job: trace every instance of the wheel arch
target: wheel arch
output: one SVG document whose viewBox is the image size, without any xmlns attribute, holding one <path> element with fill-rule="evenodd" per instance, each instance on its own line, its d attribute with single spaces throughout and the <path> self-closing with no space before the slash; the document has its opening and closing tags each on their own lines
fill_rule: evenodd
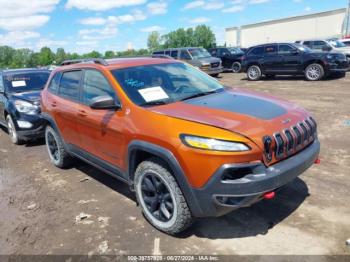
<svg viewBox="0 0 350 262">
<path fill-rule="evenodd" d="M 313 59 L 315 60 L 310 60 L 305 63 L 304 64 L 303 69 L 304 73 L 306 69 L 309 65 L 314 64 L 320 64 L 324 69 L 325 65 L 325 64 L 322 60 L 318 59 Z"/>
<path fill-rule="evenodd" d="M 203 212 L 199 205 L 191 187 L 180 164 L 176 158 L 171 151 L 163 147 L 147 142 L 139 140 L 134 140 L 129 144 L 128 149 L 127 159 L 128 167 L 128 178 L 132 188 L 134 187 L 133 183 L 134 177 L 134 173 L 137 167 L 141 162 L 146 160 L 152 157 L 156 157 L 160 159 L 167 165 L 179 186 L 181 190 L 184 195 L 188 205 L 193 215 L 199 217 Z"/>
</svg>

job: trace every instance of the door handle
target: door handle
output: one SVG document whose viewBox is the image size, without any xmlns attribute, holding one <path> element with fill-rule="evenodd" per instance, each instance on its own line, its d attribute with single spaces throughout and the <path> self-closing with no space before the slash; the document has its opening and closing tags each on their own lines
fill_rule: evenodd
<svg viewBox="0 0 350 262">
<path fill-rule="evenodd" d="M 82 110 L 78 110 L 78 115 L 82 117 L 86 117 L 87 115 L 86 111 Z"/>
<path fill-rule="evenodd" d="M 51 104 L 52 107 L 57 107 L 57 102 L 55 101 L 54 100 Z"/>
</svg>

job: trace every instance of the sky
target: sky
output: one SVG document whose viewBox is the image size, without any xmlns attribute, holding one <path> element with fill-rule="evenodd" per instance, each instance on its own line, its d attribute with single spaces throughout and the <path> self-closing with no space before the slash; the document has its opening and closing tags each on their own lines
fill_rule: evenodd
<svg viewBox="0 0 350 262">
<path fill-rule="evenodd" d="M 7 45 L 17 48 L 29 48 L 38 51 L 42 46 L 47 46 L 54 50 L 61 47 L 70 52 L 85 53 L 94 50 L 101 52 L 108 50 L 121 51 L 130 48 L 138 49 L 147 47 L 147 36 L 152 31 L 157 31 L 162 35 L 181 27 L 186 28 L 202 24 L 209 25 L 216 35 L 217 43 L 222 45 L 225 41 L 225 28 L 275 19 L 347 7 L 348 0 L 197 0 L 193 1 L 175 0 L 0 0 L 0 45 Z"/>
</svg>

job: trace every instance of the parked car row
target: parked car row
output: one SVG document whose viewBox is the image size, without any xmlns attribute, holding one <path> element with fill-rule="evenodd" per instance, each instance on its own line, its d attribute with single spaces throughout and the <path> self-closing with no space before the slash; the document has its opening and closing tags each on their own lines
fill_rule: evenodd
<svg viewBox="0 0 350 262">
<path fill-rule="evenodd" d="M 333 51 L 329 52 L 319 51 L 312 50 L 305 45 L 286 43 L 278 43 L 274 44 L 266 44 L 252 47 L 248 49 L 242 60 L 242 70 L 247 73 L 247 78 L 253 81 L 260 80 L 264 74 L 268 78 L 272 78 L 278 75 L 304 75 L 307 80 L 312 81 L 318 81 L 331 74 L 338 74 L 344 76 L 349 69 L 349 58 L 343 53 Z M 313 48 L 315 43 L 310 42 Z"/>
<path fill-rule="evenodd" d="M 140 207 L 147 220 L 156 228 L 169 234 L 176 234 L 188 228 L 196 217 L 214 217 L 221 216 L 238 208 L 248 206 L 260 200 L 273 198 L 278 190 L 301 174 L 318 160 L 320 145 L 317 136 L 317 123 L 307 111 L 288 102 L 263 94 L 226 87 L 208 75 L 185 63 L 171 59 L 151 58 L 123 58 L 108 60 L 98 59 L 65 61 L 62 66 L 54 70 L 48 80 L 48 72 L 40 70 L 10 70 L 1 72 L 0 106 L 1 123 L 9 130 L 12 142 L 17 143 L 22 139 L 44 134 L 48 154 L 52 164 L 60 168 L 68 167 L 74 158 L 78 158 L 125 182 L 135 194 Z M 191 58 L 198 50 L 192 50 Z M 40 103 L 38 98 L 42 88 Z"/>
</svg>

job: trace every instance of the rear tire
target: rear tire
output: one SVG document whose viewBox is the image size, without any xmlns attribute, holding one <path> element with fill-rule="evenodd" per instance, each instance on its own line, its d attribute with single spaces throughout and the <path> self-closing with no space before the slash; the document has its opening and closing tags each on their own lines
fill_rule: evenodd
<svg viewBox="0 0 350 262">
<path fill-rule="evenodd" d="M 241 69 L 242 68 L 241 63 L 236 61 L 236 63 L 235 61 L 232 65 L 232 72 L 235 73 L 240 73 Z"/>
<path fill-rule="evenodd" d="M 7 115 L 6 119 L 7 127 L 11 142 L 14 144 L 19 145 L 23 144 L 24 142 L 18 135 L 18 134 L 11 116 L 9 115 Z"/>
<path fill-rule="evenodd" d="M 217 78 L 219 75 L 219 73 L 215 74 L 211 74 L 210 76 Z"/>
<path fill-rule="evenodd" d="M 250 81 L 257 81 L 261 79 L 262 75 L 262 73 L 260 67 L 256 65 L 253 65 L 249 67 L 247 71 L 247 76 Z"/>
<path fill-rule="evenodd" d="M 314 64 L 310 64 L 310 65 L 306 67 L 305 72 L 305 78 L 309 81 L 318 81 L 322 79 L 325 75 L 324 69 L 322 65 L 315 63 Z"/>
<path fill-rule="evenodd" d="M 63 168 L 69 167 L 71 163 L 71 157 L 64 147 L 64 144 L 60 136 L 51 126 L 47 126 L 45 132 L 45 137 L 46 145 L 49 155 L 51 163 L 55 165 L 56 167 Z"/>
<path fill-rule="evenodd" d="M 192 224 L 193 220 L 191 213 L 184 197 L 175 179 L 171 174 L 165 164 L 158 158 L 152 158 L 139 164 L 136 170 L 134 178 L 136 195 L 138 202 L 146 219 L 156 228 L 168 234 L 174 235 L 187 229 Z"/>
</svg>

